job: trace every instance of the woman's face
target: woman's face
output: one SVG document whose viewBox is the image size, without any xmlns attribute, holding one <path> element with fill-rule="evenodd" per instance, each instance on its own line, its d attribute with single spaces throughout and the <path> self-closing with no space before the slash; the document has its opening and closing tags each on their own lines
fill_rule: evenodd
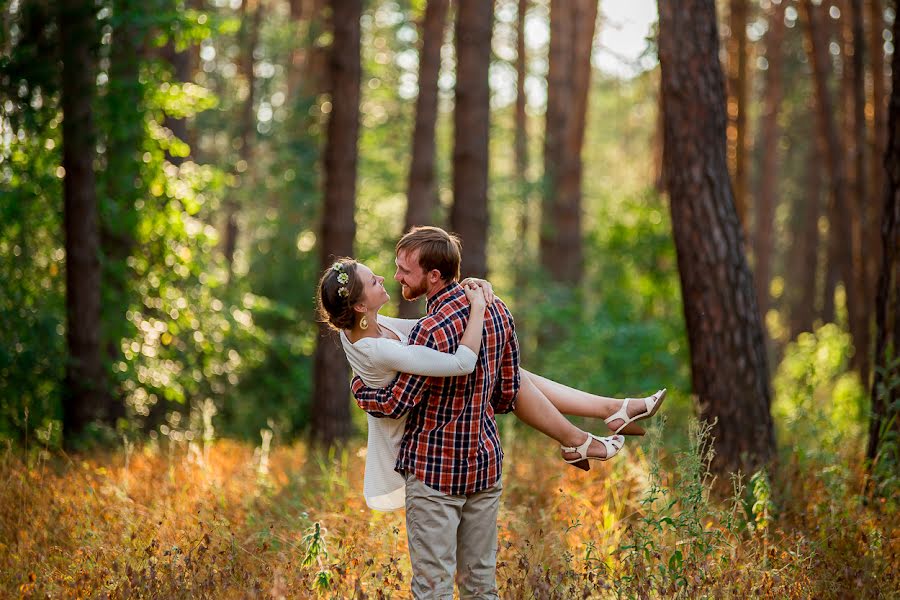
<svg viewBox="0 0 900 600">
<path fill-rule="evenodd" d="M 363 286 L 363 294 L 360 302 L 370 309 L 378 310 L 391 299 L 383 285 L 384 277 L 376 275 L 365 265 L 358 263 L 356 273 L 360 280 Z"/>
</svg>

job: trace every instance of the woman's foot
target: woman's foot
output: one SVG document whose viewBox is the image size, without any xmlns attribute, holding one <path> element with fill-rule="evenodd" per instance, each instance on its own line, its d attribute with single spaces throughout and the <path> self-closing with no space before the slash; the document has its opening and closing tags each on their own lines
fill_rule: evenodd
<svg viewBox="0 0 900 600">
<path fill-rule="evenodd" d="M 604 420 L 611 432 L 629 435 L 644 435 L 645 431 L 635 421 L 651 417 L 656 413 L 666 395 L 665 388 L 651 396 L 640 398 L 627 398 L 623 400 L 622 407 Z"/>
<path fill-rule="evenodd" d="M 619 435 L 601 437 L 585 432 L 581 432 L 588 437 L 580 446 L 561 446 L 562 456 L 567 463 L 586 471 L 590 471 L 589 459 L 604 461 L 616 455 L 622 447 L 625 441 L 623 436 Z"/>
</svg>

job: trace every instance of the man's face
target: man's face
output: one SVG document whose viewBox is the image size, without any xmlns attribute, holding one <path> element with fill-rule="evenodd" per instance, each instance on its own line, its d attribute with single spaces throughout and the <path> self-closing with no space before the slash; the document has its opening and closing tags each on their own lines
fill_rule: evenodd
<svg viewBox="0 0 900 600">
<path fill-rule="evenodd" d="M 416 250 L 410 252 L 406 251 L 400 251 L 397 255 L 395 262 L 397 269 L 394 278 L 401 284 L 402 288 L 401 292 L 403 297 L 407 300 L 413 300 L 427 293 L 428 289 L 428 283 L 426 274 L 419 263 L 419 252 Z"/>
</svg>

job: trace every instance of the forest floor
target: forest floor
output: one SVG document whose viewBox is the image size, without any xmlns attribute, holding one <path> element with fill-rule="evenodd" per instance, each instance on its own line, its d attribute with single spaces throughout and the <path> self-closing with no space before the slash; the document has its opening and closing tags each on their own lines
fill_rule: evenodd
<svg viewBox="0 0 900 600">
<path fill-rule="evenodd" d="M 367 509 L 361 493 L 365 450 L 361 440 L 354 440 L 341 451 L 314 451 L 302 443 L 268 448 L 227 440 L 196 444 L 183 439 L 79 456 L 37 448 L 0 450 L 0 595 L 5 597 L 306 598 L 407 598 L 410 573 L 403 512 L 379 513 Z M 784 461 L 776 477 L 755 477 L 738 501 L 711 496 L 696 440 L 682 451 L 664 453 L 656 430 L 640 443 L 628 444 L 621 458 L 594 466 L 588 474 L 563 464 L 551 442 L 510 427 L 503 432 L 506 455 L 500 525 L 498 580 L 502 598 L 676 597 L 896 598 L 900 587 L 900 516 L 895 502 L 873 501 L 862 496 L 862 470 L 854 465 L 837 474 L 827 467 Z"/>
</svg>

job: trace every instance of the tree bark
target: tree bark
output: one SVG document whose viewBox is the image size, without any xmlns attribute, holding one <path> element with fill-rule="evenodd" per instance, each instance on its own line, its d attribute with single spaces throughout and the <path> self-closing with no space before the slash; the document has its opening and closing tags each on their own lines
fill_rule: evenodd
<svg viewBox="0 0 900 600">
<path fill-rule="evenodd" d="M 835 118 L 835 109 L 828 87 L 828 77 L 830 60 L 824 27 L 821 21 L 822 7 L 815 7 L 810 0 L 803 0 L 801 6 L 805 19 L 809 57 L 812 68 L 816 93 L 818 122 L 821 134 L 825 142 L 826 158 L 829 170 L 830 190 L 828 209 L 829 224 L 825 295 L 823 313 L 824 320 L 833 321 L 835 317 L 834 304 L 834 291 L 839 281 L 852 282 L 851 259 L 852 248 L 850 237 L 846 165 L 841 136 Z"/>
<path fill-rule="evenodd" d="M 865 83 L 863 8 L 862 0 L 848 0 L 847 5 L 849 21 L 850 47 L 852 54 L 850 65 L 851 78 L 850 85 L 852 93 L 849 137 L 852 137 L 854 194 L 851 209 L 852 279 L 847 283 L 852 337 L 855 348 L 851 363 L 859 375 L 864 386 L 868 387 L 871 365 L 870 307 L 874 296 L 874 285 L 866 275 L 871 269 L 868 264 L 878 260 L 867 253 L 864 236 L 871 228 L 868 222 L 869 205 L 875 203 L 870 194 L 867 178 L 867 145 Z"/>
<path fill-rule="evenodd" d="M 772 6 L 766 43 L 766 56 L 768 63 L 765 97 L 763 103 L 760 144 L 765 150 L 762 159 L 754 247 L 755 267 L 754 280 L 756 284 L 757 303 L 764 323 L 769 307 L 769 292 L 773 244 L 772 233 L 775 209 L 778 201 L 778 187 L 780 156 L 778 151 L 780 135 L 778 120 L 779 111 L 783 96 L 783 52 L 782 48 L 785 29 L 785 12 L 787 1 Z"/>
<path fill-rule="evenodd" d="M 240 142 L 239 159 L 235 169 L 239 177 L 243 173 L 249 173 L 249 166 L 252 156 L 252 149 L 256 131 L 256 115 L 254 111 L 255 96 L 254 91 L 255 84 L 254 69 L 254 51 L 258 42 L 262 8 L 258 0 L 251 4 L 251 0 L 245 0 L 241 6 L 242 36 L 242 54 L 240 71 L 243 75 L 247 86 L 247 95 L 241 106 L 239 121 L 239 136 Z M 225 230 L 223 244 L 223 253 L 227 265 L 228 281 L 232 280 L 234 255 L 236 250 L 239 231 L 238 218 L 239 204 L 233 189 L 225 203 Z"/>
<path fill-rule="evenodd" d="M 866 9 L 868 24 L 868 49 L 869 69 L 872 79 L 872 91 L 870 99 L 872 108 L 869 130 L 869 166 L 871 174 L 869 178 L 871 189 L 877 199 L 884 187 L 884 171 L 882 163 L 887 139 L 885 61 L 883 37 L 885 26 L 882 0 L 866 0 Z M 867 254 L 872 257 L 880 257 L 881 250 L 880 245 L 881 209 L 880 202 L 869 202 L 868 207 L 868 228 L 865 235 Z M 869 282 L 877 282 L 879 275 L 879 261 L 871 260 L 867 262 L 869 269 L 867 275 Z"/>
<path fill-rule="evenodd" d="M 794 217 L 794 243 L 791 249 L 793 259 L 791 272 L 797 274 L 796 285 L 788 286 L 796 292 L 790 310 L 791 338 L 795 339 L 800 333 L 812 331 L 817 314 L 816 310 L 819 285 L 819 258 L 820 236 L 818 223 L 821 212 L 821 199 L 823 174 L 822 167 L 822 143 L 819 135 L 813 133 L 810 137 L 804 187 L 806 192 Z M 815 110 L 815 101 L 810 101 L 810 110 Z"/>
<path fill-rule="evenodd" d="M 900 389 L 896 384 L 900 375 L 900 292 L 900 52 L 895 51 L 892 60 L 892 86 L 888 116 L 888 139 L 883 163 L 884 169 L 884 209 L 881 227 L 882 260 L 875 306 L 876 329 L 875 352 L 875 374 L 871 390 L 872 407 L 867 454 L 874 467 L 882 447 L 883 433 L 887 433 L 887 425 L 893 417 L 891 428 L 895 436 L 900 435 L 900 417 L 896 409 Z M 900 19 L 895 19 L 893 27 L 894 40 L 900 39 Z"/>
<path fill-rule="evenodd" d="M 525 39 L 525 21 L 530 0 L 518 0 L 516 28 L 516 57 L 515 66 L 517 78 L 516 83 L 516 96 L 514 122 L 515 134 L 514 142 L 515 158 L 515 173 L 519 194 L 519 216 L 517 226 L 518 258 L 516 262 L 516 289 L 521 291 L 525 289 L 527 279 L 526 270 L 529 264 L 528 239 L 530 229 L 531 193 L 531 184 L 528 178 L 529 155 L 528 151 L 527 100 L 525 85 L 527 74 L 527 59 Z"/>
<path fill-rule="evenodd" d="M 544 147 L 544 194 L 540 241 L 541 265 L 555 282 L 577 283 L 583 270 L 583 250 L 581 230 L 582 170 L 581 151 L 583 145 L 591 67 L 590 61 L 598 7 L 596 0 L 553 0 L 550 6 L 551 37 L 550 42 L 545 142 Z"/>
<path fill-rule="evenodd" d="M 693 391 L 698 399 L 699 417 L 714 423 L 715 455 L 712 467 L 717 473 L 752 472 L 775 456 L 775 438 L 769 409 L 771 398 L 762 327 L 750 271 L 744 256 L 742 235 L 729 177 L 726 150 L 726 119 L 724 82 L 720 62 L 714 0 L 687 0 L 672 2 L 660 0 L 659 56 L 661 67 L 661 86 L 664 99 L 664 162 L 691 356 Z"/>
<path fill-rule="evenodd" d="M 493 0 L 458 0 L 456 30 L 457 79 L 455 92 L 453 173 L 454 200 L 450 218 L 451 229 L 460 236 L 463 246 L 461 269 L 463 276 L 487 277 L 486 242 L 488 226 L 487 196 L 490 98 L 488 75 L 491 53 L 491 40 L 494 5 Z"/>
<path fill-rule="evenodd" d="M 438 204 L 438 197 L 435 170 L 436 147 L 435 132 L 438 110 L 438 83 L 445 26 L 450 0 L 428 0 L 420 29 L 422 40 L 419 62 L 418 93 L 412 147 L 412 156 L 408 180 L 408 202 L 404 232 L 408 231 L 414 226 L 435 224 L 434 212 Z M 399 311 L 401 318 L 416 318 L 422 314 L 422 301 L 410 302 L 399 297 Z"/>
<path fill-rule="evenodd" d="M 66 257 L 66 293 L 68 361 L 66 365 L 63 410 L 63 429 L 67 439 L 82 432 L 89 423 L 108 419 L 110 399 L 106 390 L 101 348 L 101 275 L 97 194 L 94 167 L 96 139 L 92 109 L 95 88 L 96 59 L 91 49 L 98 41 L 94 3 L 82 0 L 60 0 L 59 5 L 59 29 L 62 64 L 61 106 L 64 117 L 62 135 L 64 215 Z"/>
<path fill-rule="evenodd" d="M 731 0 L 730 4 L 729 23 L 730 33 L 727 46 L 729 81 L 728 113 L 730 121 L 728 138 L 731 142 L 730 151 L 734 181 L 734 193 L 737 212 L 743 228 L 747 227 L 748 188 L 747 181 L 747 113 L 749 104 L 748 83 L 748 42 L 746 30 L 749 14 L 748 0 Z"/>
<path fill-rule="evenodd" d="M 323 270 L 337 257 L 352 255 L 356 227 L 354 216 L 357 170 L 361 65 L 361 30 L 362 0 L 331 0 L 333 37 L 329 63 L 332 109 L 329 117 L 325 155 L 325 195 L 321 229 L 320 248 Z M 347 437 L 351 433 L 349 367 L 336 335 L 322 324 L 315 355 L 312 429 L 314 438 L 326 445 Z"/>
</svg>

